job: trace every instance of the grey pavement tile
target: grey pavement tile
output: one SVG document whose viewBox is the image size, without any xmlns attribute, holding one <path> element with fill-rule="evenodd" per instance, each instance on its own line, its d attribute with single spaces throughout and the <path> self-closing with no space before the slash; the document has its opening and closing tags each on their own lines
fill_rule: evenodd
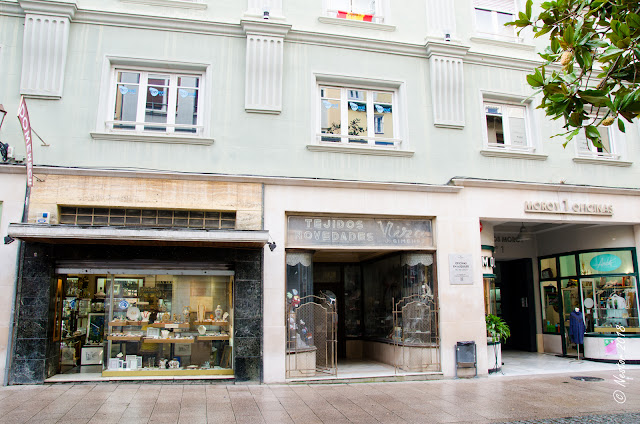
<svg viewBox="0 0 640 424">
<path fill-rule="evenodd" d="M 244 415 L 240 416 L 236 416 L 236 423 L 239 424 L 271 424 L 266 422 L 264 418 L 260 415 Z"/>
<path fill-rule="evenodd" d="M 123 421 L 121 418 L 122 414 L 95 414 L 89 421 L 90 424 L 117 424 Z"/>
<path fill-rule="evenodd" d="M 190 417 L 183 417 L 181 414 L 178 420 L 178 424 L 206 424 L 210 421 L 208 421 L 206 416 Z"/>
<path fill-rule="evenodd" d="M 147 418 L 151 416 L 153 409 L 144 407 L 127 407 L 127 409 L 123 412 L 122 417 L 125 418 L 140 418 L 145 417 Z"/>
</svg>

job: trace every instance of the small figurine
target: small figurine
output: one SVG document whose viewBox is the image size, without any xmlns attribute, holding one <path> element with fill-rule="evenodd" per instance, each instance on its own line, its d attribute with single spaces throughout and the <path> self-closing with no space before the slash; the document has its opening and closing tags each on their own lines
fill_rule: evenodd
<svg viewBox="0 0 640 424">
<path fill-rule="evenodd" d="M 216 321 L 220 321 L 222 320 L 223 312 L 221 305 L 217 305 L 217 307 L 214 312 L 215 312 L 215 317 Z"/>
</svg>

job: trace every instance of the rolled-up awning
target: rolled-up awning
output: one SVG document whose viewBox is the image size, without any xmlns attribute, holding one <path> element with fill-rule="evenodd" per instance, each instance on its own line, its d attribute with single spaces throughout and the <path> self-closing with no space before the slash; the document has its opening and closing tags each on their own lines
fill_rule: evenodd
<svg viewBox="0 0 640 424">
<path fill-rule="evenodd" d="M 251 247 L 262 248 L 268 241 L 269 235 L 268 231 L 260 230 L 203 230 L 164 228 L 140 228 L 107 226 L 103 227 L 91 226 L 32 224 L 15 223 L 8 226 L 8 235 L 16 239 L 31 242 L 54 244 L 109 244 L 132 245 L 182 246 L 223 247 Z"/>
</svg>

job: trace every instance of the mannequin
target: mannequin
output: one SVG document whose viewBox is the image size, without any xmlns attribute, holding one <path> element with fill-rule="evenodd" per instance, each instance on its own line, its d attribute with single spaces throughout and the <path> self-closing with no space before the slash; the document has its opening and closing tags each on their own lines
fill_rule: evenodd
<svg viewBox="0 0 640 424">
<path fill-rule="evenodd" d="M 579 345 L 584 343 L 584 338 L 585 328 L 583 314 L 577 306 L 571 313 L 569 319 L 569 334 L 571 341 L 577 345 L 578 353 L 578 361 L 580 358 Z"/>
</svg>

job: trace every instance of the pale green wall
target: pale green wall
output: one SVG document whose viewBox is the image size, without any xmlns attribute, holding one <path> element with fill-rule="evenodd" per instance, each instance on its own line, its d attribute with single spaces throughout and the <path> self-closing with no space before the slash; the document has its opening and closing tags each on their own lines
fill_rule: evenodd
<svg viewBox="0 0 640 424">
<path fill-rule="evenodd" d="M 526 72 L 495 67 L 465 64 L 466 127 L 462 130 L 434 128 L 431 105 L 429 61 L 425 58 L 286 42 L 284 56 L 283 112 L 278 115 L 245 113 L 244 106 L 245 37 L 219 36 L 72 23 L 63 98 L 59 100 L 27 100 L 33 127 L 51 146 L 43 148 L 35 138 L 34 158 L 37 165 L 165 170 L 205 173 L 221 173 L 443 184 L 455 176 L 526 181 L 636 187 L 639 175 L 636 165 L 624 168 L 573 163 L 574 146 L 563 149 L 561 138 L 549 142 L 548 137 L 560 131 L 558 124 L 545 121 L 541 111 L 536 111 L 538 132 L 548 159 L 544 161 L 484 157 L 479 153 L 482 146 L 482 119 L 480 90 L 525 95 L 531 94 L 525 82 Z M 210 107 L 214 145 L 204 146 L 95 140 L 88 134 L 95 129 L 102 68 L 105 55 L 204 63 L 211 63 L 214 80 L 212 90 L 215 103 Z M 405 139 L 416 155 L 406 158 L 307 151 L 315 123 L 311 111 L 314 101 L 312 79 L 314 73 L 345 74 L 358 77 L 404 81 L 407 100 L 397 110 L 407 115 L 409 126 Z M 18 108 L 23 18 L 0 15 L 0 100 L 10 112 L 3 129 L 3 140 L 22 150 L 24 146 L 13 111 Z M 312 2 L 320 11 L 320 1 L 299 3 L 284 0 L 288 21 L 297 30 L 349 33 L 423 44 L 425 32 L 418 31 L 427 18 L 424 2 L 412 0 L 416 13 L 394 10 L 393 19 L 398 28 L 395 32 L 374 31 L 319 23 L 316 15 L 309 12 Z M 215 8 L 215 18 L 238 25 L 246 2 L 215 2 L 216 6 L 194 15 L 201 19 L 211 18 Z M 100 2 L 78 1 L 85 8 L 114 7 L 135 12 L 155 10 L 141 5 L 130 6 L 118 1 Z M 627 135 L 629 160 L 640 162 L 637 128 L 631 124 Z M 456 1 L 464 7 L 459 14 L 458 29 L 471 26 L 470 2 Z M 471 51 L 490 49 L 496 54 L 510 55 L 507 48 L 472 45 Z M 518 50 L 512 55 L 534 57 L 533 52 Z M 177 15 L 195 13 L 178 10 Z"/>
</svg>

